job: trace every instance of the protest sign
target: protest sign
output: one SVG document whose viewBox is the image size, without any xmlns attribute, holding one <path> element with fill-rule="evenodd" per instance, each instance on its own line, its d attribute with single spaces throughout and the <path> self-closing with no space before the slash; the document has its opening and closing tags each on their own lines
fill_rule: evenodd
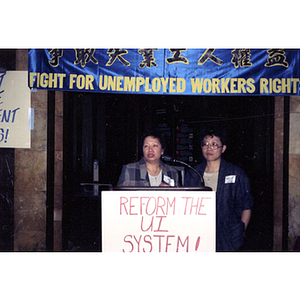
<svg viewBox="0 0 300 300">
<path fill-rule="evenodd" d="M 103 252 L 202 252 L 215 252 L 215 192 L 201 191 L 146 191 L 103 191 L 101 199 L 102 205 L 102 248 Z"/>
<path fill-rule="evenodd" d="M 28 54 L 29 62 L 29 87 L 39 89 L 104 93 L 157 94 L 182 95 L 276 95 L 299 95 L 300 76 L 299 71 L 300 49 L 247 49 L 243 48 L 225 49 L 209 48 L 205 49 L 185 48 L 154 48 L 124 49 L 118 48 L 96 49 L 54 49 L 30 49 Z"/>
<path fill-rule="evenodd" d="M 0 148 L 30 148 L 31 144 L 31 133 L 30 129 L 31 119 L 30 113 L 31 113 L 30 105 L 31 99 L 30 89 L 28 87 L 28 71 L 4 71 L 0 73 Z"/>
</svg>

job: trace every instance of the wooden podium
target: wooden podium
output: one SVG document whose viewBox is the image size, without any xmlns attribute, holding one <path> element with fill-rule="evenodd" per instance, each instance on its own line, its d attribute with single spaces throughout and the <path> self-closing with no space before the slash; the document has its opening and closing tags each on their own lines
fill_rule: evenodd
<svg viewBox="0 0 300 300">
<path fill-rule="evenodd" d="M 216 216 L 215 199 L 215 193 L 204 187 L 200 188 L 143 188 L 137 187 L 133 188 L 127 187 L 112 191 L 102 191 L 101 201 L 102 223 L 102 252 L 109 252 L 155 253 L 164 252 L 215 252 L 215 220 Z"/>
</svg>

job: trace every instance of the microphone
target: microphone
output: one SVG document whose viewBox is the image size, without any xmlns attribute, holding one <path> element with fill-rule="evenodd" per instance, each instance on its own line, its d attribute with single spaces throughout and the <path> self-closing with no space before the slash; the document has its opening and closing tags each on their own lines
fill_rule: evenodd
<svg viewBox="0 0 300 300">
<path fill-rule="evenodd" d="M 199 176 L 202 188 L 203 186 L 204 188 L 204 180 L 201 174 L 194 168 L 188 164 L 182 161 L 172 157 L 164 155 L 162 155 L 161 159 L 167 162 L 176 163 L 177 163 L 181 164 L 187 167 L 195 172 Z"/>
</svg>

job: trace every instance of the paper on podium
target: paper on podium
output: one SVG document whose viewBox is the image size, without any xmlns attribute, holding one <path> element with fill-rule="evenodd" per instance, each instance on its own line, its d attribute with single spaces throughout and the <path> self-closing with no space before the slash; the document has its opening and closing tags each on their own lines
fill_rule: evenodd
<svg viewBox="0 0 300 300">
<path fill-rule="evenodd" d="M 142 189 L 144 190 L 122 191 L 102 191 L 102 252 L 151 252 L 155 253 L 160 252 L 215 252 L 215 192 L 211 191 L 171 190 L 170 191 L 162 190 Z"/>
</svg>

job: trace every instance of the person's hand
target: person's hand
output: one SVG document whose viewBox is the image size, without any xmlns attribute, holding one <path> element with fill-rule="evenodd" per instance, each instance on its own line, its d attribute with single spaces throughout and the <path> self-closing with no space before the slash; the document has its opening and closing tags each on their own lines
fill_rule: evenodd
<svg viewBox="0 0 300 300">
<path fill-rule="evenodd" d="M 162 182 L 160 185 L 161 186 L 170 186 L 167 184 Z"/>
</svg>

